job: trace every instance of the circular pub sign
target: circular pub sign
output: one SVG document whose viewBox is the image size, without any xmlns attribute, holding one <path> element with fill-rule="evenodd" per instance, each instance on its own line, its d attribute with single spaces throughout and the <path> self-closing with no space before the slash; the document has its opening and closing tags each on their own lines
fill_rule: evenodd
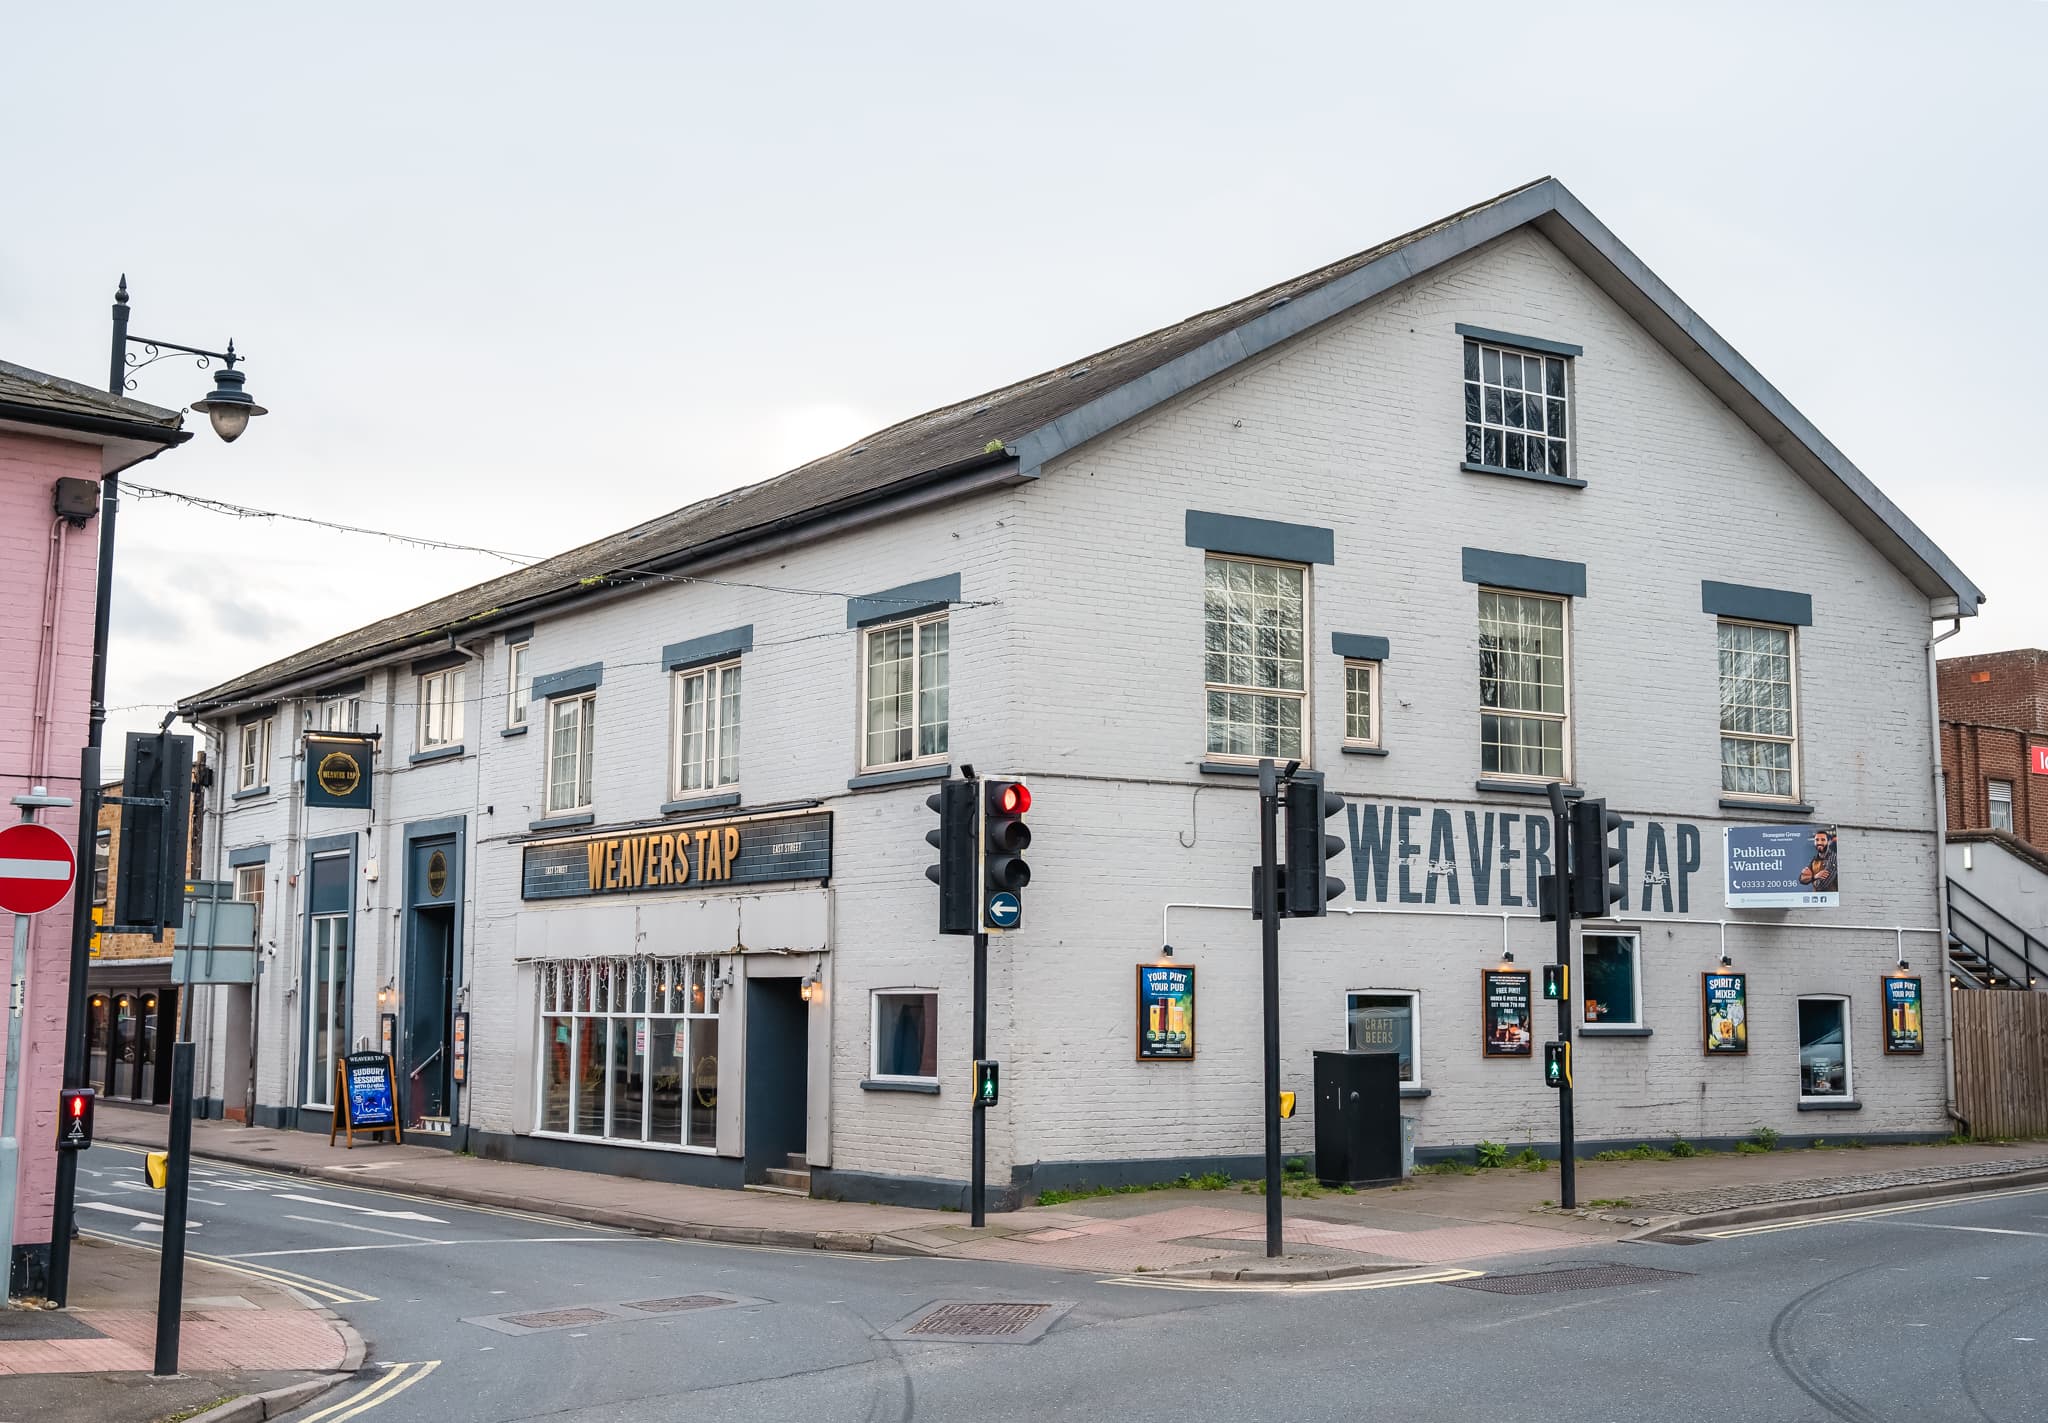
<svg viewBox="0 0 2048 1423">
<path fill-rule="evenodd" d="M 445 853 L 436 849 L 430 856 L 427 869 L 427 887 L 430 896 L 437 899 L 443 896 L 447 888 L 448 876 L 448 863 Z"/>
<path fill-rule="evenodd" d="M 362 768 L 359 758 L 350 751 L 334 750 L 326 753 L 318 763 L 315 775 L 321 789 L 335 798 L 343 798 L 353 794 L 362 782 Z"/>
</svg>

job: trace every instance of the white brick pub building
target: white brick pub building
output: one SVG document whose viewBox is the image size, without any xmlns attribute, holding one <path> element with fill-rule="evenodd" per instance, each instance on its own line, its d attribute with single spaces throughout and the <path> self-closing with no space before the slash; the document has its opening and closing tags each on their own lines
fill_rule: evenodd
<svg viewBox="0 0 2048 1423">
<path fill-rule="evenodd" d="M 1014 1192 L 1251 1164 L 1261 1145 L 1258 937 L 1247 909 L 1258 754 L 1300 757 L 1347 798 L 1344 912 L 1282 928 L 1284 1073 L 1307 1099 L 1314 1048 L 1398 1050 L 1421 1151 L 1555 1142 L 1555 1101 L 1511 1027 L 1482 1015 L 1481 974 L 1549 958 L 1554 932 L 1532 908 L 1551 844 L 1540 786 L 1560 777 L 1628 817 L 1627 901 L 1575 934 L 1578 1136 L 1583 1147 L 1671 1138 L 1926 1138 L 1950 1131 L 1930 635 L 1983 595 L 1894 505 L 1562 186 L 1547 179 L 1218 310 L 885 430 L 848 449 L 315 647 L 188 699 L 225 775 L 206 861 L 261 907 L 261 982 L 201 992 L 202 1092 L 213 1109 L 326 1132 L 336 1053 L 390 1041 L 409 1123 L 482 1155 L 735 1187 L 799 1157 L 818 1195 L 959 1204 L 969 1168 L 970 944 L 937 934 L 926 795 L 961 763 L 1030 780 L 1036 799 L 1023 927 L 992 946 L 990 1052 L 1005 1069 L 989 1132 L 991 1182 Z M 1723 832 L 1822 826 L 1838 835 L 1839 902 L 1820 907 L 1729 907 Z M 1197 975 L 1192 1060 L 1140 1060 L 1135 974 L 1166 947 Z M 371 810 L 309 806 L 301 739 L 310 728 L 378 733 Z M 1747 979 L 1743 1034 L 1709 1053 L 1702 980 L 1723 958 Z M 1925 983 L 1920 1052 L 1889 1051 L 1903 1018 L 1887 987 L 1903 958 Z M 1290 1152 L 1313 1141 L 1306 1112 L 1286 1126 Z"/>
</svg>

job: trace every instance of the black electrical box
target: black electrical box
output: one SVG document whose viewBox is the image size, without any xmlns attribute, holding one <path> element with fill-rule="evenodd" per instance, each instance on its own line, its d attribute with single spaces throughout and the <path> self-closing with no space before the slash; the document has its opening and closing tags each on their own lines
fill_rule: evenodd
<svg viewBox="0 0 2048 1423">
<path fill-rule="evenodd" d="M 55 481 L 53 489 L 53 509 L 56 514 L 75 525 L 81 525 L 98 514 L 100 490 L 99 481 L 66 477 Z"/>
<path fill-rule="evenodd" d="M 1319 1050 L 1314 1053 L 1315 1121 L 1315 1155 L 1317 1178 L 1325 1186 L 1374 1184 L 1397 1180 L 1402 1174 L 1399 1055 L 1385 1052 Z"/>
</svg>

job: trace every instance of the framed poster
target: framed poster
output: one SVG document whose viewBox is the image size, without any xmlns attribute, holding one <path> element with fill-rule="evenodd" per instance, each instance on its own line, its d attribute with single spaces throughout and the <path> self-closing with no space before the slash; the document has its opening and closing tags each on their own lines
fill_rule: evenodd
<svg viewBox="0 0 2048 1423">
<path fill-rule="evenodd" d="M 1721 971 L 1702 973 L 1703 1049 L 1707 1055 L 1741 1055 L 1747 1053 L 1746 1002 L 1746 973 Z"/>
<path fill-rule="evenodd" d="M 1886 1054 L 1921 1054 L 1925 1047 L 1922 1014 L 1922 980 L 1917 976 L 1892 975 L 1884 978 L 1884 1050 Z"/>
<path fill-rule="evenodd" d="M 1809 825 L 1728 826 L 1724 831 L 1724 869 L 1725 903 L 1731 908 L 1836 907 L 1840 903 L 1839 836 L 1835 828 Z"/>
<path fill-rule="evenodd" d="M 453 1017 L 450 1053 L 450 1071 L 452 1081 L 459 1084 L 466 1083 L 467 1075 L 468 1039 L 470 1014 L 466 1011 L 459 1011 Z M 643 1021 L 639 1031 L 644 1035 L 645 1026 Z"/>
<path fill-rule="evenodd" d="M 1137 965 L 1136 1024 L 1136 1058 L 1140 1061 L 1186 1061 L 1195 1058 L 1195 968 L 1169 964 Z"/>
<path fill-rule="evenodd" d="M 1534 1054 L 1532 974 L 1525 970 L 1482 969 L 1482 1053 L 1484 1057 L 1528 1058 Z"/>
</svg>

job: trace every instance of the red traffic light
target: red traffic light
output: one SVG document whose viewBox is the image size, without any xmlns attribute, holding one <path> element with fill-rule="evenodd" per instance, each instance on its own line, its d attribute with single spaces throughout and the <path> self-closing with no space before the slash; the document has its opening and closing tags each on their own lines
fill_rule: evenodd
<svg viewBox="0 0 2048 1423">
<path fill-rule="evenodd" d="M 83 1096 L 73 1095 L 68 1098 L 70 1114 L 74 1119 L 84 1117 L 86 1110 L 86 1100 Z"/>
<path fill-rule="evenodd" d="M 1032 804 L 1032 796 L 1028 786 L 1020 782 L 1009 782 L 1000 791 L 1000 808 L 1003 813 L 1020 815 L 1030 811 Z"/>
</svg>

